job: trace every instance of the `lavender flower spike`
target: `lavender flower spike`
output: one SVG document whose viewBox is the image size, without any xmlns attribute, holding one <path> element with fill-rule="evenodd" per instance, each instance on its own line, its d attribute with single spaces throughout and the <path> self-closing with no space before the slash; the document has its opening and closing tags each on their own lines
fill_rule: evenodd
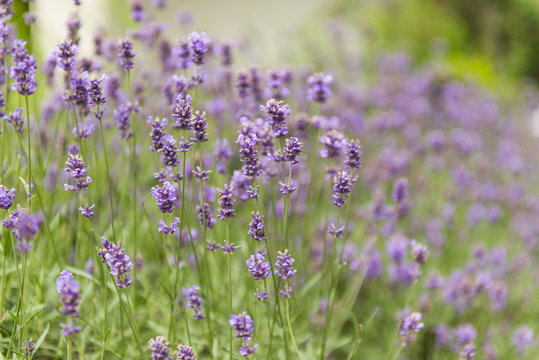
<svg viewBox="0 0 539 360">
<path fill-rule="evenodd" d="M 329 86 L 333 81 L 333 76 L 321 73 L 317 73 L 319 74 L 314 74 L 309 77 L 307 82 L 309 86 L 308 94 L 308 98 L 316 102 L 323 103 L 327 101 L 327 99 L 331 97 L 332 93 Z"/>
<path fill-rule="evenodd" d="M 133 52 L 133 43 L 127 39 L 122 41 L 118 45 L 118 58 L 120 65 L 124 68 L 128 70 L 132 69 L 134 66 L 134 62 L 133 60 L 137 52 Z"/>
<path fill-rule="evenodd" d="M 101 256 L 103 263 L 107 263 L 111 273 L 115 279 L 119 288 L 127 288 L 131 283 L 129 270 L 133 268 L 133 264 L 125 252 L 120 246 L 108 241 L 106 238 L 102 237 L 101 241 L 104 247 L 98 251 L 98 255 Z"/>
<path fill-rule="evenodd" d="M 185 305 L 190 308 L 195 312 L 194 318 L 197 320 L 200 320 L 204 318 L 204 315 L 199 311 L 202 307 L 202 300 L 199 294 L 199 286 L 194 285 L 190 288 L 183 288 L 182 291 L 183 297 L 185 301 Z"/>
<path fill-rule="evenodd" d="M 162 183 L 162 187 L 158 186 L 152 187 L 151 191 L 152 195 L 157 201 L 157 205 L 162 212 L 166 214 L 170 213 L 174 210 L 178 196 L 176 188 L 168 181 Z"/>
<path fill-rule="evenodd" d="M 148 341 L 148 345 L 152 352 L 152 360 L 172 360 L 172 357 L 169 356 L 170 350 L 169 346 L 169 342 L 165 340 L 165 337 L 161 336 L 157 336 L 156 338 Z"/>
<path fill-rule="evenodd" d="M 277 257 L 277 261 L 275 264 L 276 269 L 275 273 L 284 280 L 287 280 L 291 278 L 296 274 L 297 270 L 293 268 L 293 264 L 295 261 L 288 253 L 288 248 L 283 252 L 279 252 Z"/>
<path fill-rule="evenodd" d="M 270 263 L 267 261 L 263 250 L 257 250 L 246 262 L 246 264 L 250 273 L 252 274 L 255 280 L 261 281 L 265 279 L 270 275 L 271 269 Z"/>
<path fill-rule="evenodd" d="M 190 346 L 188 346 L 180 344 L 177 348 L 179 350 L 174 352 L 175 357 L 176 355 L 176 360 L 195 360 L 197 359 L 196 354 L 192 349 Z"/>
<path fill-rule="evenodd" d="M 220 196 L 218 202 L 220 206 L 218 218 L 222 220 L 229 218 L 235 217 L 235 214 L 233 206 L 235 202 L 235 200 L 233 196 L 233 192 L 234 188 L 232 185 L 224 184 L 223 189 L 217 189 Z"/>
<path fill-rule="evenodd" d="M 71 318 L 80 316 L 78 309 L 79 303 L 81 299 L 79 293 L 79 283 L 73 280 L 73 275 L 66 270 L 63 270 L 56 281 L 57 289 L 58 293 L 61 294 L 62 309 L 60 310 L 61 314 Z M 63 329 L 61 333 L 63 336 L 67 337 L 80 331 L 80 327 L 76 326 L 74 320 L 68 319 L 68 324 L 61 324 Z"/>
<path fill-rule="evenodd" d="M 16 196 L 15 193 L 15 189 L 13 188 L 10 189 L 3 185 L 0 185 L 0 209 L 7 210 L 11 207 Z"/>
</svg>

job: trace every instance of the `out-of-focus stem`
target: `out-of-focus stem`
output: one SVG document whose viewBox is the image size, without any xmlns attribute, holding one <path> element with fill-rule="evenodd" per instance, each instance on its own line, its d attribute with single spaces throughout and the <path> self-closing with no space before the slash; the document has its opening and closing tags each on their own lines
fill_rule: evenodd
<svg viewBox="0 0 539 360">
<path fill-rule="evenodd" d="M 100 133 L 101 137 L 106 168 L 108 184 L 109 196 L 109 202 L 111 214 L 111 223 L 114 241 L 117 241 L 114 222 L 114 211 L 113 202 L 112 183 L 110 173 L 108 158 L 103 130 L 102 120 L 99 118 L 100 129 Z M 99 107 L 98 105 L 97 110 L 99 114 Z"/>
</svg>

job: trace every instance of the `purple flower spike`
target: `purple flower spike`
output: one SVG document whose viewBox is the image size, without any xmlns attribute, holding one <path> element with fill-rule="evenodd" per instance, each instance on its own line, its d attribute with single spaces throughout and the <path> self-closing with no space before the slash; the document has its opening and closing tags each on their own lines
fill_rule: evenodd
<svg viewBox="0 0 539 360">
<path fill-rule="evenodd" d="M 405 346 L 410 345 L 414 340 L 416 335 L 415 334 L 419 332 L 424 326 L 423 322 L 421 322 L 422 317 L 421 313 L 417 312 L 412 312 L 405 317 L 402 321 L 399 331 L 399 335 L 401 338 Z"/>
<path fill-rule="evenodd" d="M 287 280 L 291 278 L 296 274 L 297 270 L 293 268 L 293 264 L 295 261 L 288 253 L 288 248 L 283 252 L 279 252 L 277 257 L 277 261 L 275 264 L 276 269 L 275 273 L 284 280 Z"/>
<path fill-rule="evenodd" d="M 64 170 L 75 184 L 76 185 L 64 184 L 64 189 L 76 192 L 85 192 L 92 180 L 87 174 L 86 164 L 85 166 L 84 159 L 79 155 L 69 154 Z"/>
<path fill-rule="evenodd" d="M 75 321 L 70 318 L 72 318 L 81 316 L 78 309 L 81 298 L 79 294 L 79 283 L 73 280 L 73 275 L 66 270 L 63 270 L 56 281 L 57 289 L 58 293 L 61 294 L 62 309 L 60 310 L 61 314 L 68 317 L 68 324 L 61 324 L 63 329 L 61 335 L 68 337 L 80 331 L 79 327 L 75 325 Z"/>
<path fill-rule="evenodd" d="M 164 336 L 158 336 L 154 339 L 149 340 L 148 345 L 152 352 L 152 360 L 172 360 L 172 357 L 169 356 L 170 350 L 168 341 L 166 341 Z"/>
<path fill-rule="evenodd" d="M 256 148 L 258 141 L 256 135 L 248 136 L 241 134 L 240 133 L 236 141 L 241 147 L 240 152 L 240 159 L 243 163 L 242 169 L 242 173 L 246 176 L 255 178 L 259 176 L 262 172 L 260 162 Z"/>
<path fill-rule="evenodd" d="M 77 45 L 68 40 L 65 40 L 58 45 L 58 51 L 57 49 L 56 54 L 58 61 L 58 66 L 65 71 L 69 72 L 75 69 L 75 55 L 80 51 Z"/>
<path fill-rule="evenodd" d="M 175 121 L 172 127 L 177 130 L 192 130 L 192 125 L 191 120 L 193 116 L 192 99 L 190 95 L 183 96 L 183 94 L 179 94 L 176 99 L 176 101 L 172 115 L 172 117 Z"/>
<path fill-rule="evenodd" d="M 263 250 L 257 250 L 246 262 L 249 271 L 253 276 L 255 280 L 261 281 L 265 279 L 269 276 L 271 272 L 271 268 L 270 263 L 266 260 L 265 255 Z"/>
<path fill-rule="evenodd" d="M 196 354 L 192 349 L 191 347 L 184 345 L 179 344 L 177 348 L 179 350 L 174 352 L 175 356 L 177 357 L 176 360 L 195 360 L 197 359 Z"/>
<path fill-rule="evenodd" d="M 220 197 L 218 201 L 220 206 L 218 218 L 222 220 L 226 220 L 227 218 L 231 218 L 236 216 L 233 206 L 235 202 L 235 198 L 233 197 L 233 193 L 234 187 L 225 183 L 223 189 L 219 189 L 217 190 Z"/>
<path fill-rule="evenodd" d="M 199 311 L 202 307 L 202 300 L 199 294 L 199 286 L 194 285 L 190 288 L 183 288 L 182 291 L 183 296 L 186 306 L 192 309 L 195 313 L 194 317 L 196 320 L 200 320 L 204 318 L 204 315 Z"/>
<path fill-rule="evenodd" d="M 7 210 L 11 207 L 16 196 L 15 193 L 15 189 L 13 188 L 10 189 L 4 186 L 5 185 L 0 185 L 0 209 Z"/>
<path fill-rule="evenodd" d="M 159 186 L 152 187 L 151 191 L 152 195 L 157 201 L 157 205 L 162 212 L 166 214 L 170 213 L 174 210 L 178 196 L 176 188 L 168 181 L 164 181 L 161 187 Z"/>
<path fill-rule="evenodd" d="M 275 134 L 275 137 L 279 138 L 287 135 L 288 129 L 286 126 L 285 121 L 291 114 L 289 105 L 285 104 L 284 103 L 273 98 L 267 101 L 266 106 L 260 106 L 260 110 L 266 113 L 266 119 L 272 127 Z"/>
<path fill-rule="evenodd" d="M 309 86 L 308 94 L 308 98 L 316 102 L 323 103 L 327 101 L 327 99 L 331 97 L 332 93 L 329 86 L 333 81 L 333 76 L 321 73 L 317 73 L 319 74 L 314 74 L 309 77 L 307 82 Z"/>
<path fill-rule="evenodd" d="M 264 241 L 265 239 L 264 229 L 263 222 L 263 217 L 258 213 L 256 213 L 252 212 L 252 218 L 249 224 L 249 229 L 248 234 L 254 239 L 258 241 Z"/>
<path fill-rule="evenodd" d="M 131 283 L 129 270 L 134 266 L 130 259 L 126 254 L 124 249 L 103 237 L 100 239 L 104 247 L 98 251 L 98 256 L 101 256 L 103 263 L 107 263 L 111 273 L 115 279 L 119 288 L 127 288 Z"/>
<path fill-rule="evenodd" d="M 127 39 L 122 41 L 118 45 L 118 58 L 120 65 L 124 68 L 128 70 L 134 68 L 134 62 L 133 60 L 137 52 L 133 52 L 133 43 Z"/>
<path fill-rule="evenodd" d="M 345 164 L 352 169 L 357 169 L 362 167 L 361 158 L 362 152 L 359 140 L 348 140 L 347 142 L 346 155 Z"/>
<path fill-rule="evenodd" d="M 343 171 L 339 171 L 334 179 L 332 190 L 333 194 L 332 195 L 334 205 L 340 207 L 344 205 L 349 195 L 352 190 L 352 185 L 354 181 L 347 172 Z"/>
<path fill-rule="evenodd" d="M 13 42 L 12 57 L 13 62 L 9 70 L 10 77 L 15 80 L 14 81 L 12 89 L 23 95 L 30 95 L 34 93 L 37 87 L 38 83 L 35 77 L 37 70 L 37 63 L 34 56 L 29 55 L 25 47 L 27 42 L 20 40 L 16 40 Z"/>
<path fill-rule="evenodd" d="M 204 59 L 206 52 L 207 54 L 209 43 L 210 45 L 210 40 L 204 32 L 198 33 L 193 31 L 188 38 L 190 43 L 191 57 L 194 64 L 199 65 L 204 64 Z"/>
</svg>

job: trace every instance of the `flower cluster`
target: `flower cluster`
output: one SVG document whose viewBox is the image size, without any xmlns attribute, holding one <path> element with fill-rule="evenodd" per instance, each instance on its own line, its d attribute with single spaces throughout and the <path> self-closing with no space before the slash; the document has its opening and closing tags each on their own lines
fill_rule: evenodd
<svg viewBox="0 0 539 360">
<path fill-rule="evenodd" d="M 162 186 L 158 186 L 152 187 L 151 191 L 152 195 L 157 201 L 157 206 L 163 213 L 167 214 L 172 212 L 176 206 L 176 202 L 179 196 L 177 190 L 169 181 L 162 182 Z"/>
<path fill-rule="evenodd" d="M 80 327 L 76 326 L 75 322 L 72 318 L 81 316 L 78 309 L 81 298 L 79 294 L 79 283 L 73 280 L 73 274 L 64 269 L 56 281 L 56 285 L 58 293 L 61 294 L 62 309 L 60 310 L 61 314 L 68 317 L 68 324 L 61 324 L 63 329 L 61 334 L 66 337 L 70 336 L 80 331 Z"/>
<path fill-rule="evenodd" d="M 249 224 L 249 228 L 248 233 L 254 240 L 259 241 L 263 241 L 267 238 L 265 238 L 263 221 L 263 217 L 258 213 L 256 213 L 252 212 L 252 218 Z"/>
<path fill-rule="evenodd" d="M 265 253 L 264 249 L 260 250 L 257 250 L 246 262 L 249 271 L 253 276 L 255 280 L 261 281 L 265 279 L 269 276 L 271 272 L 271 268 L 270 263 L 266 260 Z"/>
<path fill-rule="evenodd" d="M 235 202 L 235 198 L 233 196 L 234 186 L 228 184 L 224 184 L 223 189 L 218 189 L 219 198 L 218 202 L 220 206 L 218 218 L 222 220 L 225 220 L 236 216 L 233 206 Z"/>
<path fill-rule="evenodd" d="M 280 101 L 274 98 L 268 100 L 265 106 L 261 105 L 260 110 L 266 113 L 266 118 L 267 122 L 271 125 L 275 135 L 277 138 L 286 136 L 288 133 L 288 129 L 285 122 L 290 115 L 291 114 L 289 105 L 283 103 L 283 101 Z"/>
<path fill-rule="evenodd" d="M 15 189 L 13 188 L 10 189 L 3 185 L 0 185 L 0 209 L 7 210 L 11 207 L 16 196 L 15 193 Z"/>
<path fill-rule="evenodd" d="M 35 78 L 37 70 L 37 63 L 34 56 L 29 55 L 25 47 L 27 42 L 20 40 L 15 40 L 12 45 L 12 58 L 13 62 L 9 70 L 10 77 L 14 80 L 13 90 L 18 92 L 20 94 L 25 96 L 33 94 L 37 88 L 38 83 Z"/>
<path fill-rule="evenodd" d="M 66 190 L 77 192 L 85 192 L 92 180 L 87 174 L 87 169 L 84 160 L 81 155 L 75 154 L 69 154 L 65 166 L 64 170 L 69 176 L 74 183 L 74 185 L 64 184 L 65 191 Z"/>
<path fill-rule="evenodd" d="M 333 202 L 335 206 L 340 207 L 345 204 L 350 193 L 352 189 L 353 180 L 347 172 L 343 171 L 339 171 L 333 180 L 332 195 Z"/>
<path fill-rule="evenodd" d="M 124 249 L 103 237 L 102 237 L 100 242 L 104 245 L 98 252 L 98 256 L 101 256 L 102 262 L 107 264 L 110 270 L 111 275 L 114 277 L 119 288 L 127 288 L 131 283 L 129 270 L 133 268 L 133 264 Z"/>
<path fill-rule="evenodd" d="M 194 317 L 196 320 L 200 320 L 204 318 L 204 315 L 199 311 L 202 307 L 202 300 L 199 294 L 199 287 L 193 284 L 191 288 L 183 288 L 182 291 L 184 301 L 186 306 L 192 309 L 195 313 Z"/>
<path fill-rule="evenodd" d="M 250 316 L 244 312 L 239 315 L 232 314 L 230 317 L 229 323 L 235 332 L 235 338 L 242 338 L 243 343 L 239 350 L 241 355 L 247 357 L 254 353 L 258 346 L 257 344 L 250 345 L 250 342 L 254 328 L 253 322 Z"/>
<path fill-rule="evenodd" d="M 401 323 L 399 330 L 399 336 L 401 337 L 403 344 L 407 345 L 411 344 L 414 340 L 417 333 L 424 327 L 424 323 L 420 321 L 423 319 L 421 313 L 417 312 L 412 312 L 405 316 Z"/>
<path fill-rule="evenodd" d="M 242 169 L 242 173 L 246 176 L 256 178 L 261 174 L 262 170 L 260 165 L 260 161 L 256 147 L 258 140 L 256 136 L 257 135 L 247 136 L 243 134 L 239 134 L 236 142 L 241 146 L 240 153 L 240 159 L 243 163 Z"/>
</svg>

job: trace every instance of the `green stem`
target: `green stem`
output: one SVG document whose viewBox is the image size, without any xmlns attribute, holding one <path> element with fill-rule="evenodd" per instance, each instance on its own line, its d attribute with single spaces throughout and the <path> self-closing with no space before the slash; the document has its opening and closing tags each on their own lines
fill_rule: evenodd
<svg viewBox="0 0 539 360">
<path fill-rule="evenodd" d="M 323 335 L 322 340 L 322 345 L 320 355 L 320 359 L 323 360 L 325 359 L 325 354 L 326 346 L 328 331 L 330 327 L 332 317 L 332 313 L 333 303 L 336 291 L 336 285 L 337 279 L 334 278 L 334 270 L 336 258 L 336 249 L 337 237 L 335 236 L 333 240 L 333 245 L 331 257 L 331 261 L 328 265 L 330 268 L 330 272 L 328 298 L 328 305 L 326 315 L 326 321 L 324 325 Z M 339 207 L 338 212 L 336 224 L 336 230 L 339 226 L 341 210 L 341 207 Z"/>
<path fill-rule="evenodd" d="M 109 196 L 109 201 L 111 216 L 111 223 L 113 235 L 113 241 L 117 241 L 114 223 L 114 215 L 115 217 L 114 211 L 113 202 L 112 183 L 110 173 L 108 158 L 105 141 L 103 129 L 102 121 L 103 120 L 99 119 L 100 129 L 100 134 L 102 142 L 104 156 L 106 168 L 108 184 Z M 99 107 L 98 105 L 97 110 L 99 114 Z"/>
<path fill-rule="evenodd" d="M 285 197 L 285 203 L 284 218 L 283 241 L 283 252 L 288 246 L 287 230 L 288 220 L 289 210 L 290 198 L 290 194 L 286 194 Z M 287 186 L 289 189 L 291 184 L 292 166 L 292 162 L 290 162 L 289 170 L 289 174 L 288 179 Z"/>
<path fill-rule="evenodd" d="M 136 344 L 140 355 L 141 360 L 145 360 L 144 351 L 142 348 L 140 336 L 136 324 L 132 307 L 130 302 L 129 297 L 126 296 L 127 300 L 127 304 L 128 310 L 126 307 L 118 287 L 115 284 L 114 286 L 119 299 L 120 305 L 123 311 L 127 317 L 129 325 L 131 329 L 132 333 L 136 340 Z M 114 282 L 113 276 L 112 276 Z"/>
<path fill-rule="evenodd" d="M 208 317 L 207 321 L 208 331 L 209 346 L 210 352 L 210 359 L 213 359 L 212 349 L 213 347 L 213 333 L 211 323 L 211 301 L 210 296 L 211 288 L 210 281 L 208 275 L 207 253 L 204 248 L 206 241 L 206 236 L 207 228 L 206 223 L 205 200 L 204 185 L 204 181 L 200 179 L 201 206 L 202 214 L 202 242 L 203 246 L 202 248 L 203 254 L 204 270 L 204 290 L 206 297 L 207 307 L 207 313 Z M 200 142 L 197 144 L 199 156 L 199 166 L 202 170 L 202 157 L 201 144 Z"/>
<path fill-rule="evenodd" d="M 232 308 L 233 310 L 232 301 L 232 284 L 231 271 L 230 258 L 231 254 L 227 254 L 227 258 L 228 280 L 228 288 L 229 312 L 229 316 L 232 315 Z M 232 328 L 233 327 L 229 326 L 229 359 L 232 360 L 232 347 L 233 341 Z M 227 239 L 228 237 L 228 221 L 226 221 L 226 227 Z"/>
<path fill-rule="evenodd" d="M 32 184 L 31 161 L 31 148 L 30 144 L 31 140 L 30 114 L 28 100 L 28 95 L 25 95 L 25 99 L 27 118 L 27 148 L 28 154 L 27 158 L 28 162 L 28 193 L 29 191 L 28 198 L 28 209 L 30 212 L 31 208 L 31 204 Z"/>
<path fill-rule="evenodd" d="M 298 359 L 302 359 L 301 358 L 297 345 L 293 332 L 291 324 L 290 316 L 289 311 L 289 300 L 287 297 L 286 302 L 286 314 L 288 326 L 288 328 L 292 342 L 293 345 Z"/>
</svg>

